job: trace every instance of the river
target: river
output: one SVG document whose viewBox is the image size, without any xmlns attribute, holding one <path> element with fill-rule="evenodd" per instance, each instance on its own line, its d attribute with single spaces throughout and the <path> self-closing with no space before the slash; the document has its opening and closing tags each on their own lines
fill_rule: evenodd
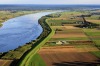
<svg viewBox="0 0 100 66">
<path fill-rule="evenodd" d="M 49 14 L 54 13 L 52 12 L 41 12 L 39 13 L 31 14 L 18 17 L 10 19 L 3 23 L 3 25 L 0 29 L 0 52 L 6 52 L 10 50 L 12 50 L 18 47 L 19 46 L 21 46 L 31 41 L 31 40 L 35 40 L 42 32 L 43 30 L 41 26 L 38 22 L 38 21 L 41 17 L 46 15 Z"/>
</svg>

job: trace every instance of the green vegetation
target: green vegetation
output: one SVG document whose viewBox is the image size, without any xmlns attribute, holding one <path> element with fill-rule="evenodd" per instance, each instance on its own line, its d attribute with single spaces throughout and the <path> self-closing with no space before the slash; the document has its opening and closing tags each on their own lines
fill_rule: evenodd
<svg viewBox="0 0 100 66">
<path fill-rule="evenodd" d="M 54 29 L 56 31 L 55 35 L 56 33 L 59 34 L 58 36 L 61 34 L 73 33 L 77 34 L 78 33 L 82 33 L 82 32 L 88 37 L 72 37 L 68 38 L 70 37 L 66 38 L 51 38 L 49 41 L 52 43 L 46 43 L 45 46 L 55 46 L 57 45 L 53 42 L 60 41 L 71 41 L 69 40 L 74 41 L 83 41 L 83 44 L 78 42 L 78 44 L 72 43 L 69 44 L 72 45 L 76 47 L 77 48 L 83 49 L 88 51 L 92 50 L 96 50 L 90 53 L 92 53 L 92 54 L 100 58 L 100 51 L 98 51 L 100 48 L 100 29 L 99 31 L 98 27 L 100 23 L 99 19 L 100 17 L 100 15 L 91 15 L 91 17 L 85 17 L 86 21 L 87 19 L 87 24 L 82 24 L 82 22 L 84 22 L 82 18 L 80 17 L 76 17 L 82 15 L 87 15 L 91 13 L 87 11 L 81 12 L 82 11 L 77 12 L 79 11 L 73 11 L 71 12 L 64 12 L 60 13 L 60 17 L 56 18 L 52 18 L 48 19 L 48 24 L 53 27 L 51 28 Z M 69 26 L 73 26 L 79 28 L 80 28 L 80 30 L 72 29 L 67 29 L 65 28 Z M 84 41 L 90 41 L 93 43 L 88 43 L 88 42 L 84 44 Z M 82 28 L 81 28 L 78 26 L 82 26 Z M 65 25 L 62 24 L 67 24 Z M 89 20 L 91 21 L 88 21 Z"/>
<path fill-rule="evenodd" d="M 54 26 L 62 26 L 64 24 L 75 24 L 76 22 L 76 20 L 55 20 L 49 19 L 51 20 L 48 20 L 49 25 Z"/>
<path fill-rule="evenodd" d="M 32 44 L 32 43 L 28 44 L 27 44 L 21 47 L 21 46 L 18 48 L 14 50 L 9 51 L 4 55 L 0 58 L 3 59 L 20 59 L 23 54 L 31 48 Z"/>
<path fill-rule="evenodd" d="M 94 40 L 94 42 L 95 42 L 97 47 L 100 49 L 100 39 L 98 40 Z"/>
<path fill-rule="evenodd" d="M 46 66 L 45 62 L 44 61 L 39 54 L 35 53 L 37 54 L 33 55 L 34 56 L 30 59 L 29 66 Z"/>
<path fill-rule="evenodd" d="M 99 36 L 100 34 L 100 32 L 87 32 L 85 33 L 89 36 Z"/>
<path fill-rule="evenodd" d="M 93 51 L 95 52 L 90 52 L 93 54 L 99 58 L 100 58 L 100 51 Z"/>
<path fill-rule="evenodd" d="M 27 53 L 24 54 L 23 56 L 21 57 L 20 62 L 18 63 L 18 66 L 31 66 L 31 63 L 30 62 L 34 62 L 32 61 L 33 56 L 37 53 L 37 52 L 51 38 L 51 36 L 53 36 L 54 35 L 54 32 L 45 21 L 46 18 L 45 17 L 43 17 L 39 20 L 39 22 L 42 26 L 43 27 L 43 33 L 40 36 L 39 38 L 41 39 L 39 40 L 33 46 Z M 48 33 L 48 34 L 45 34 L 45 31 L 47 31 L 46 33 Z M 49 29 L 50 31 L 48 31 Z M 43 36 L 41 37 L 41 36 Z M 48 28 L 47 27 L 48 27 Z M 48 32 L 49 32 L 49 33 Z M 37 62 L 36 63 L 37 63 Z M 35 64 L 35 63 L 34 64 Z"/>
<path fill-rule="evenodd" d="M 73 45 L 77 48 L 88 48 L 86 47 L 90 48 L 94 48 L 96 46 L 92 45 L 87 45 L 89 44 L 85 45 Z"/>
<path fill-rule="evenodd" d="M 84 14 L 88 14 L 88 11 L 84 12 L 78 11 L 72 11 L 70 12 L 62 12 L 60 13 L 47 15 L 42 17 L 39 21 L 39 22 L 41 25 L 43 29 L 43 31 L 41 35 L 37 38 L 37 40 L 30 42 L 27 44 L 14 50 L 12 50 L 4 54 L 1 58 L 4 59 L 19 59 L 18 65 L 16 66 L 46 66 L 46 65 L 42 59 L 37 53 L 41 48 L 44 44 L 44 46 L 60 46 L 62 45 L 57 45 L 56 42 L 57 41 L 65 41 L 69 42 L 71 46 L 74 46 L 79 49 L 80 48 L 86 49 L 88 48 L 92 49 L 91 48 L 95 49 L 97 47 L 99 50 L 100 48 L 100 37 L 97 36 L 100 36 L 100 30 L 96 28 L 98 27 L 90 28 L 92 27 L 88 28 L 84 27 L 80 28 L 76 26 L 84 25 L 83 24 L 83 19 L 80 17 L 76 17 L 81 15 Z M 64 36 L 68 34 L 69 32 L 69 36 L 68 37 L 62 38 L 54 38 L 50 36 L 53 36 L 55 34 L 59 34 L 58 37 L 60 34 L 64 34 Z M 26 11 L 25 10 L 25 14 L 22 10 L 22 12 L 14 12 L 14 17 L 17 16 L 26 14 L 31 13 Z M 100 51 L 95 51 L 91 52 L 91 53 L 100 58 Z M 86 17 L 86 19 L 95 19 L 99 16 L 93 16 L 91 17 Z M 97 26 L 97 23 L 93 23 L 95 22 L 91 23 L 89 23 L 94 25 L 96 24 Z M 77 34 L 78 35 L 79 33 L 79 35 L 77 38 L 75 35 Z M 69 37 L 71 36 L 73 36 L 71 35 L 75 36 L 75 37 Z M 78 42 L 74 42 L 72 41 L 80 41 Z M 48 42 L 46 41 L 50 41 L 50 43 Z M 69 28 L 66 27 L 70 26 L 69 27 Z M 3 22 L 2 20 L 1 23 Z M 68 24 L 66 25 L 63 24 Z M 84 42 L 87 41 L 86 43 Z M 91 26 L 90 24 L 89 26 Z M 89 42 L 90 40 L 90 44 Z M 2 55 L 1 53 L 0 55 Z M 9 12 L 8 13 L 9 15 Z"/>
<path fill-rule="evenodd" d="M 96 29 L 85 29 L 83 30 L 92 41 L 94 41 L 95 45 L 99 48 L 100 48 L 100 36 L 99 38 L 100 34 L 100 30 Z"/>
<path fill-rule="evenodd" d="M 59 13 L 55 13 L 51 14 L 45 16 L 51 18 L 56 18 L 61 16 L 61 14 Z"/>
</svg>

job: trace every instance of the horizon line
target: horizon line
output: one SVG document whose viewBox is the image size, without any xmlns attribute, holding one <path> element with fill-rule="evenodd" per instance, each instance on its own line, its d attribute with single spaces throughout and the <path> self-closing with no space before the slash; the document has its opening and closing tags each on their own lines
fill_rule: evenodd
<svg viewBox="0 0 100 66">
<path fill-rule="evenodd" d="M 100 4 L 0 4 L 1 5 L 100 5 Z"/>
</svg>

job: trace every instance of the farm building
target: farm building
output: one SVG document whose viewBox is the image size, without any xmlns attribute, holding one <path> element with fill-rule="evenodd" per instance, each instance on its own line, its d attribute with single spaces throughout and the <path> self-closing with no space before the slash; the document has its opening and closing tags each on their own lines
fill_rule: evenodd
<svg viewBox="0 0 100 66">
<path fill-rule="evenodd" d="M 59 41 L 55 43 L 58 44 L 60 45 L 63 44 L 61 41 Z"/>
<path fill-rule="evenodd" d="M 55 43 L 60 45 L 64 44 L 69 44 L 69 42 L 65 41 L 59 41 Z"/>
</svg>

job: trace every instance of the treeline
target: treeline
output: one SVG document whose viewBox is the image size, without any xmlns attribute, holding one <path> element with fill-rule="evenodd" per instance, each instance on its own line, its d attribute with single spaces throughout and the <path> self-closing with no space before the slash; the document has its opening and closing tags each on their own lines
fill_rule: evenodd
<svg viewBox="0 0 100 66">
<path fill-rule="evenodd" d="M 45 38 L 51 31 L 50 27 L 48 25 L 45 21 L 47 18 L 48 17 L 44 16 L 40 19 L 39 18 L 39 23 L 42 27 L 43 28 L 43 32 L 39 37 L 39 38 L 43 38 L 44 37 Z"/>
</svg>

